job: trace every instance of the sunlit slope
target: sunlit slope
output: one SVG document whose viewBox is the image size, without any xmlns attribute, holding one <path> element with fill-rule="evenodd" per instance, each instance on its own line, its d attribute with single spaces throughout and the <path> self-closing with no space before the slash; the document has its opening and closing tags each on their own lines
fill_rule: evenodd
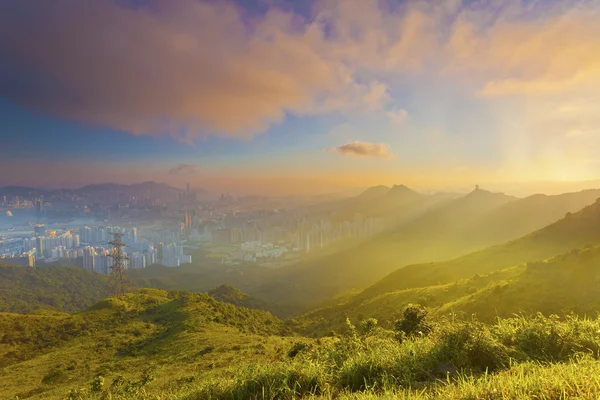
<svg viewBox="0 0 600 400">
<path fill-rule="evenodd" d="M 486 212 L 512 201 L 513 197 L 487 192 L 481 190 L 434 207 L 421 216 L 401 225 L 395 230 L 381 234 L 369 241 L 351 249 L 314 260 L 303 262 L 282 270 L 257 289 L 262 298 L 268 301 L 296 305 L 298 310 L 351 288 L 363 288 L 394 270 L 411 263 L 445 259 L 465 253 L 472 249 L 472 244 L 459 240 L 448 246 L 446 238 L 455 236 L 451 233 L 457 230 L 465 220 L 471 221 Z"/>
<path fill-rule="evenodd" d="M 188 376 L 195 375 L 202 371 L 214 371 L 241 363 L 267 360 L 277 358 L 277 347 L 289 348 L 289 340 L 278 335 L 284 330 L 282 322 L 267 312 L 247 309 L 218 301 L 207 295 L 145 289 L 122 297 L 103 300 L 88 311 L 74 315 L 64 314 L 30 315 L 0 313 L 0 398 L 7 398 L 64 399 L 71 388 L 85 387 L 99 372 L 110 382 L 120 375 L 130 381 L 140 380 L 149 373 L 155 380 L 152 387 L 166 390 L 172 385 L 183 384 Z"/>
<path fill-rule="evenodd" d="M 591 246 L 586 248 L 576 249 L 547 260 L 528 263 L 524 267 L 520 267 L 518 275 L 506 280 L 498 280 L 480 290 L 447 303 L 438 309 L 437 313 L 454 312 L 463 315 L 475 315 L 480 319 L 491 322 L 496 316 L 509 317 L 516 313 L 532 314 L 539 311 L 546 315 L 554 314 L 561 315 L 571 312 L 594 317 L 600 312 L 600 246 Z"/>
<path fill-rule="evenodd" d="M 338 302 L 309 312 L 293 320 L 295 328 L 307 335 L 317 337 L 340 331 L 345 329 L 347 317 L 356 324 L 367 318 L 376 318 L 381 326 L 388 328 L 392 328 L 395 322 L 402 317 L 403 310 L 409 304 L 419 304 L 427 307 L 433 315 L 439 316 L 446 312 L 444 307 L 472 294 L 501 282 L 506 282 L 519 276 L 523 271 L 525 267 L 515 267 L 468 279 L 464 279 L 450 283 L 417 288 L 405 289 L 375 294 L 367 290 L 342 299 Z"/>
<path fill-rule="evenodd" d="M 462 319 L 471 319 L 474 315 L 479 321 L 492 322 L 498 317 L 508 318 L 518 314 L 529 315 L 540 312 L 547 316 L 553 314 L 563 316 L 571 312 L 583 316 L 595 317 L 600 311 L 600 246 L 590 246 L 580 249 L 574 249 L 549 259 L 519 264 L 515 266 L 486 274 L 476 275 L 445 284 L 376 293 L 372 288 L 343 300 L 336 304 L 310 312 L 295 320 L 297 329 L 311 335 L 322 336 L 333 330 L 337 331 L 344 328 L 346 316 L 357 323 L 366 318 L 376 318 L 382 326 L 391 327 L 401 316 L 402 311 L 410 302 L 428 307 L 431 317 L 439 318 L 453 314 Z"/>
<path fill-rule="evenodd" d="M 569 214 L 560 220 L 546 227 L 518 239 L 458 258 L 451 261 L 412 265 L 399 269 L 366 290 L 370 293 L 377 294 L 402 289 L 428 286 L 446 283 L 480 274 L 486 273 L 515 265 L 522 262 L 530 262 L 552 257 L 570 250 L 592 244 L 600 243 L 600 200 L 576 213 Z"/>
<path fill-rule="evenodd" d="M 45 309 L 70 312 L 82 310 L 92 305 L 105 295 L 105 278 L 98 274 L 76 267 L 42 267 L 32 268 L 4 263 L 0 263 L 0 312 L 13 312 L 22 313 L 40 309 Z"/>
</svg>

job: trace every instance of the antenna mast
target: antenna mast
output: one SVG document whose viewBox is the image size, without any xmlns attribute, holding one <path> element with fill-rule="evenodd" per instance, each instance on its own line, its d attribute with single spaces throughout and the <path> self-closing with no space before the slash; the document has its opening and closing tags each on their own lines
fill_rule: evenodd
<svg viewBox="0 0 600 400">
<path fill-rule="evenodd" d="M 116 232 L 112 232 L 113 240 L 109 244 L 113 246 L 112 252 L 109 256 L 113 259 L 113 263 L 110 267 L 110 273 L 107 290 L 110 295 L 118 296 L 126 293 L 132 289 L 131 284 L 126 274 L 125 261 L 130 259 L 124 255 L 122 248 L 126 244 L 121 240 L 122 236 L 122 233 Z"/>
</svg>

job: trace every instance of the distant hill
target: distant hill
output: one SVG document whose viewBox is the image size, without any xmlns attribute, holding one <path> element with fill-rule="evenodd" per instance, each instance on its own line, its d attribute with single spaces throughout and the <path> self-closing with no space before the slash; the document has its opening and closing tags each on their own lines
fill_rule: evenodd
<svg viewBox="0 0 600 400">
<path fill-rule="evenodd" d="M 9 198 L 14 196 L 25 197 L 34 196 L 38 196 L 44 194 L 44 190 L 27 187 L 15 186 L 6 186 L 4 187 L 0 187 L 0 196 L 4 197 L 5 196 Z"/>
<path fill-rule="evenodd" d="M 396 229 L 378 235 L 367 242 L 347 250 L 317 259 L 309 260 L 284 269 L 271 279 L 266 279 L 264 284 L 255 290 L 247 289 L 250 294 L 261 293 L 261 297 L 270 302 L 276 302 L 285 308 L 286 304 L 294 304 L 295 312 L 300 311 L 302 307 L 308 307 L 351 288 L 362 289 L 394 270 L 411 263 L 432 260 L 439 260 L 466 253 L 473 248 L 471 244 L 454 238 L 454 232 L 461 227 L 462 221 L 475 218 L 485 212 L 513 200 L 513 197 L 482 191 L 475 192 L 457 199 L 435 202 L 433 195 L 421 195 L 403 186 L 397 186 L 383 197 L 401 198 L 406 199 L 405 207 L 409 208 L 415 205 L 425 207 L 418 215 L 399 223 Z M 448 245 L 448 237 L 454 241 Z"/>
<path fill-rule="evenodd" d="M 145 182 L 132 184 L 116 184 L 112 183 L 98 184 L 93 184 L 74 189 L 51 189 L 51 190 L 12 186 L 0 187 L 0 196 L 40 196 L 51 197 L 54 195 L 64 195 L 66 194 L 84 197 L 105 199 L 104 198 L 116 199 L 120 196 L 128 197 L 176 199 L 181 190 L 165 184 L 149 181 Z M 208 191 L 201 189 L 194 189 L 199 198 L 208 195 Z"/>
<path fill-rule="evenodd" d="M 554 195 L 537 194 L 512 201 L 484 215 L 464 230 L 461 234 L 465 239 L 470 240 L 474 243 L 498 243 L 516 238 L 548 225 L 562 218 L 567 212 L 576 212 L 586 206 L 594 203 L 600 196 L 600 189 L 592 189 L 579 192 Z"/>
<path fill-rule="evenodd" d="M 245 288 L 249 294 L 261 293 L 261 297 L 270 303 L 276 303 L 285 308 L 289 307 L 297 312 L 315 305 L 329 297 L 353 288 L 362 289 L 395 270 L 381 285 L 391 290 L 432 285 L 469 277 L 478 272 L 478 268 L 485 272 L 508 267 L 523 261 L 533 261 L 594 242 L 594 237 L 575 235 L 555 248 L 555 243 L 543 244 L 535 239 L 520 245 L 520 250 L 511 253 L 498 247 L 482 250 L 489 246 L 515 239 L 536 229 L 542 228 L 566 213 L 577 211 L 581 204 L 593 203 L 597 191 L 588 191 L 558 196 L 538 196 L 522 199 L 478 189 L 467 195 L 433 206 L 421 215 L 398 225 L 396 229 L 384 233 L 357 247 L 317 259 L 310 260 L 282 270 L 278 275 L 267 279 L 259 288 Z M 429 265 L 420 263 L 454 258 L 471 252 L 475 253 L 454 261 L 433 263 Z M 563 228 L 561 224 L 556 230 L 553 235 L 561 236 Z M 457 268 L 445 268 L 456 264 Z"/>
<path fill-rule="evenodd" d="M 333 330 L 344 329 L 346 316 L 356 323 L 366 318 L 375 318 L 382 324 L 389 327 L 401 317 L 402 311 L 407 304 L 420 304 L 428 308 L 432 317 L 442 318 L 455 313 L 456 318 L 469 320 L 475 317 L 481 321 L 492 323 L 497 317 L 508 318 L 517 314 L 530 315 L 540 312 L 547 316 L 554 314 L 561 316 L 571 313 L 595 318 L 600 311 L 600 246 L 589 246 L 581 249 L 574 249 L 548 259 L 524 263 L 485 274 L 477 274 L 448 283 L 421 287 L 383 291 L 377 285 L 353 296 L 342 299 L 336 304 L 309 312 L 296 320 L 297 328 L 311 335 L 324 335 Z"/>
<path fill-rule="evenodd" d="M 554 223 L 518 239 L 482 250 L 450 261 L 412 265 L 399 269 L 386 277 L 368 289 L 374 293 L 381 293 L 406 288 L 423 287 L 456 280 L 509 267 L 522 262 L 531 262 L 552 257 L 575 248 L 600 243 L 600 199 L 594 203 L 575 213 L 568 213 L 565 217 Z"/>
<path fill-rule="evenodd" d="M 465 315 L 475 315 L 481 320 L 492 322 L 497 317 L 509 317 L 517 313 L 530 314 L 540 312 L 546 315 L 555 314 L 560 316 L 572 312 L 583 316 L 596 317 L 600 311 L 600 246 L 590 246 L 580 249 L 575 249 L 546 260 L 532 262 L 513 268 L 517 274 L 510 279 L 498 279 L 473 293 L 458 298 L 452 302 L 448 302 L 438 309 L 437 314 L 453 312 Z"/>
<path fill-rule="evenodd" d="M 82 310 L 90 306 L 105 296 L 105 280 L 104 276 L 76 267 L 43 267 L 31 268 L 4 263 L 0 263 L 0 312 L 26 313 L 41 309 L 71 312 Z"/>
<path fill-rule="evenodd" d="M 382 217 L 387 219 L 391 223 L 400 223 L 417 216 L 425 212 L 433 206 L 448 198 L 436 195 L 429 195 L 421 194 L 403 185 L 395 185 L 391 188 L 384 186 L 378 186 L 372 187 L 355 197 L 348 199 L 342 208 L 342 213 L 347 216 L 352 216 L 352 214 L 360 214 L 369 217 Z"/>
<path fill-rule="evenodd" d="M 378 186 L 374 186 L 367 189 L 363 192 L 355 197 L 355 200 L 360 201 L 368 201 L 383 197 L 390 192 L 390 188 L 386 186 L 380 185 Z"/>
</svg>

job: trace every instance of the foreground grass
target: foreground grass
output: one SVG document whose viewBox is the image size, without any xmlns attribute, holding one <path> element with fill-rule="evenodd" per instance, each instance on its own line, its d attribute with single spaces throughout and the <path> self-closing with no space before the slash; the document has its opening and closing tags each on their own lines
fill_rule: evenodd
<svg viewBox="0 0 600 400">
<path fill-rule="evenodd" d="M 539 399 L 595 399 L 600 397 L 600 363 L 589 357 L 581 357 L 566 363 L 551 364 L 547 365 L 529 362 L 517 365 L 505 371 L 495 374 L 487 374 L 477 377 L 470 375 L 461 375 L 455 380 L 428 390 L 416 391 L 395 391 L 391 390 L 380 393 L 346 393 L 336 398 L 341 400 L 412 399 L 428 400 L 439 399 L 522 399 L 530 398 Z"/>
<path fill-rule="evenodd" d="M 530 398 L 551 399 L 600 397 L 600 319 L 543 317 L 499 319 L 495 324 L 452 320 L 428 323 L 423 309 L 407 308 L 395 329 L 382 329 L 373 318 L 365 320 L 356 328 L 348 319 L 344 334 L 316 339 L 280 335 L 286 333 L 283 324 L 268 313 L 236 307 L 204 296 L 151 290 L 101 303 L 83 315 L 23 316 L 5 315 L 0 321 L 4 329 L 12 327 L 11 335 L 3 334 L 0 349 L 3 363 L 0 367 L 0 398 L 94 400 L 117 399 L 243 400 L 346 399 L 497 399 Z"/>
<path fill-rule="evenodd" d="M 400 339 L 393 332 L 376 328 L 360 334 L 352 325 L 344 337 L 323 339 L 311 346 L 296 346 L 297 354 L 286 362 L 249 366 L 233 371 L 229 375 L 199 383 L 197 392 L 185 398 L 191 400 L 232 399 L 358 398 L 457 398 L 515 398 L 536 396 L 550 399 L 577 396 L 594 399 L 599 389 L 598 373 L 600 365 L 596 360 L 600 349 L 600 321 L 570 317 L 563 321 L 539 316 L 531 319 L 519 318 L 500 320 L 497 324 L 490 326 L 475 322 L 442 324 L 432 335 Z M 590 381 L 590 374 L 596 374 L 596 378 Z"/>
</svg>

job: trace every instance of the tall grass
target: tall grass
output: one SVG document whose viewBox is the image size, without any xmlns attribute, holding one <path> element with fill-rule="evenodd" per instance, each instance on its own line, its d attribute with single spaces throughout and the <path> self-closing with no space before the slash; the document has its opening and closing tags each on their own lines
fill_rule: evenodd
<svg viewBox="0 0 600 400">
<path fill-rule="evenodd" d="M 600 371 L 600 366 L 595 360 L 600 352 L 600 321 L 571 316 L 563 320 L 553 317 L 547 318 L 539 315 L 531 319 L 518 317 L 500 320 L 492 326 L 476 322 L 449 322 L 438 325 L 428 336 L 417 336 L 399 341 L 394 332 L 379 328 L 372 329 L 360 334 L 351 326 L 345 336 L 333 338 L 322 338 L 317 346 L 305 346 L 290 360 L 277 363 L 243 367 L 232 372 L 229 378 L 206 381 L 200 384 L 188 400 L 221 399 L 294 399 L 312 397 L 328 397 L 367 398 L 371 396 L 390 396 L 418 398 L 511 398 L 529 393 L 546 393 L 540 398 L 563 398 L 568 394 L 598 394 L 600 378 L 596 377 L 590 388 L 581 388 L 585 377 L 578 375 L 582 365 L 589 370 Z"/>
</svg>

